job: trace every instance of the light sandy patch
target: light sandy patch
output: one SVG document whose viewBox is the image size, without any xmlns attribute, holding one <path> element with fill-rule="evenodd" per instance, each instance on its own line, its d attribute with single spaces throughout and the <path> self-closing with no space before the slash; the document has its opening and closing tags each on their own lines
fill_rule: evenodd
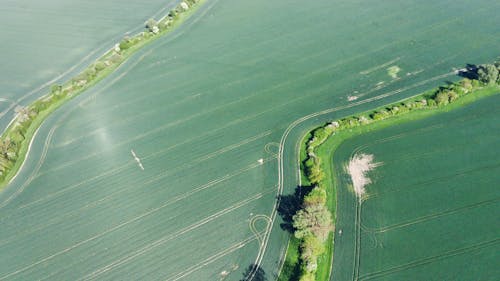
<svg viewBox="0 0 500 281">
<path fill-rule="evenodd" d="M 399 66 L 395 65 L 390 67 L 387 70 L 388 75 L 392 78 L 395 79 L 399 78 L 398 77 L 398 73 L 402 70 L 401 69 Z"/>
<path fill-rule="evenodd" d="M 371 179 L 367 176 L 367 172 L 383 164 L 380 162 L 374 163 L 374 156 L 370 154 L 355 154 L 351 159 L 348 165 L 347 164 L 347 169 L 351 177 L 353 185 L 354 191 L 357 197 L 361 198 L 365 191 L 365 186 L 371 183 Z"/>
</svg>

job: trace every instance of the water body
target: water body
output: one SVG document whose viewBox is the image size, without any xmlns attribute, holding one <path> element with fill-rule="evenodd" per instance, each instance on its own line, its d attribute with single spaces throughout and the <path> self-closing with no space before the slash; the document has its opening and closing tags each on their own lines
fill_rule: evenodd
<svg viewBox="0 0 500 281">
<path fill-rule="evenodd" d="M 296 148 L 303 133 L 322 122 L 404 98 L 457 78 L 452 71 L 470 62 L 490 62 L 498 55 L 499 35 L 496 12 L 500 6 L 499 2 L 486 0 L 460 3 L 454 1 L 384 1 L 375 5 L 370 1 L 316 1 L 313 5 L 302 1 L 262 1 L 209 0 L 205 6 L 176 32 L 144 48 L 112 75 L 56 112 L 40 128 L 25 166 L 17 178 L 0 196 L 0 279 L 94 279 L 189 280 L 240 279 L 259 254 L 263 254 L 261 270 L 271 281 L 276 278 L 289 234 L 282 230 L 279 216 L 275 219 L 269 240 L 262 232 L 273 213 L 279 176 L 276 155 L 284 133 L 288 133 L 283 144 L 283 194 L 292 194 L 297 184 Z M 315 115 L 294 127 L 289 127 L 295 119 L 326 109 L 326 114 Z M 398 80 L 389 76 L 386 69 L 394 64 L 401 68 Z M 142 171 L 131 150 L 144 166 Z"/>
</svg>

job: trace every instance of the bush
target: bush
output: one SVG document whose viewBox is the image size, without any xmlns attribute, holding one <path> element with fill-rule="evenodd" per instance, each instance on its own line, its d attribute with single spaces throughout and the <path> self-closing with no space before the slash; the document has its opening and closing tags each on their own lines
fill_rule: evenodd
<svg viewBox="0 0 500 281">
<path fill-rule="evenodd" d="M 106 64 L 105 63 L 101 61 L 97 61 L 94 65 L 93 68 L 98 72 L 104 70 L 106 68 Z"/>
<path fill-rule="evenodd" d="M 57 84 L 53 84 L 51 87 L 50 92 L 53 94 L 60 93 L 62 89 L 62 86 Z"/>
<path fill-rule="evenodd" d="M 172 18 L 176 18 L 177 16 L 177 11 L 174 9 L 170 11 L 168 15 L 168 16 Z"/>
<path fill-rule="evenodd" d="M 313 189 L 309 194 L 305 196 L 304 201 L 304 206 L 310 206 L 319 204 L 323 205 L 326 204 L 327 196 L 326 191 L 321 188 L 317 186 L 318 187 L 313 188 Z"/>
<path fill-rule="evenodd" d="M 380 110 L 371 114 L 370 117 L 374 120 L 381 120 L 387 117 L 389 114 L 385 109 L 381 109 L 383 110 Z"/>
<path fill-rule="evenodd" d="M 314 162 L 315 163 L 306 170 L 307 176 L 311 184 L 319 184 L 324 178 L 324 172 L 322 171 L 319 159 L 315 159 L 311 158 Z"/>
<path fill-rule="evenodd" d="M 151 18 L 152 19 L 149 19 L 145 24 L 145 26 L 150 32 L 157 33 L 154 31 L 158 28 L 158 24 L 156 20 Z"/>
<path fill-rule="evenodd" d="M 130 48 L 132 44 L 132 42 L 131 42 L 129 37 L 127 36 L 121 40 L 119 44 L 119 48 L 122 50 L 126 50 Z"/>
</svg>

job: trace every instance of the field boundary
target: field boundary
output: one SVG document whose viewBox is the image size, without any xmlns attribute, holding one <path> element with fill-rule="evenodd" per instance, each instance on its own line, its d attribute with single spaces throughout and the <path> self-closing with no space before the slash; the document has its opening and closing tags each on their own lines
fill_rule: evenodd
<svg viewBox="0 0 500 281">
<path fill-rule="evenodd" d="M 481 83 L 477 80 L 470 80 L 466 78 L 457 83 L 428 92 L 410 97 L 399 102 L 360 113 L 355 116 L 346 118 L 331 122 L 316 128 L 306 134 L 303 138 L 309 137 L 309 142 L 303 144 L 298 161 L 304 163 L 308 159 L 301 159 L 303 152 L 307 151 L 310 144 L 314 142 L 314 148 L 318 148 L 322 147 L 324 143 L 331 140 L 330 136 L 336 135 L 336 141 L 334 146 L 325 148 L 327 151 L 319 156 L 315 154 L 316 150 L 312 149 L 312 157 L 316 157 L 323 161 L 318 162 L 328 163 L 327 171 L 333 169 L 330 159 L 337 147 L 348 138 L 352 137 L 361 133 L 374 125 L 380 129 L 392 125 L 427 117 L 439 112 L 446 112 L 452 110 L 481 98 L 500 93 L 500 85 L 493 83 Z M 355 248 L 355 261 L 353 265 L 353 280 L 359 280 L 359 249 Z M 401 114 L 393 112 L 386 116 L 381 112 L 396 108 L 398 106 L 405 106 L 410 108 L 405 112 L 411 112 L 411 114 Z M 438 97 L 442 93 L 446 93 L 446 102 L 437 102 Z M 298 179 L 301 184 L 301 172 L 306 176 L 307 172 L 301 164 Z M 364 198 L 360 198 L 356 203 L 356 210 L 361 211 L 361 205 Z M 366 114 L 373 120 L 365 123 L 360 122 Z M 356 229 L 356 240 L 359 240 L 360 223 L 358 221 Z M 333 176 L 329 179 L 336 194 L 334 182 L 338 179 Z M 280 149 L 280 168 L 282 167 L 282 152 Z M 335 210 L 336 206 L 335 201 L 329 208 Z M 331 256 L 328 260 L 332 260 L 333 256 L 333 251 L 327 254 Z M 319 130 L 323 130 L 317 137 L 314 133 Z M 280 170 L 280 184 L 282 184 L 282 171 Z M 331 278 L 332 263 L 330 266 L 329 277 Z M 389 121 L 381 122 L 375 121 L 389 119 Z M 351 122 L 356 119 L 358 122 Z M 361 214 L 356 214 L 357 218 Z M 325 167 L 321 167 L 323 171 Z M 318 116 L 313 114 L 313 117 Z"/>
<path fill-rule="evenodd" d="M 152 18 L 145 24 L 147 29 L 131 37 L 126 37 L 106 52 L 81 72 L 61 85 L 56 84 L 52 85 L 50 92 L 42 96 L 26 107 L 19 107 L 16 114 L 0 137 L 3 147 L 9 152 L 2 156 L 0 163 L 0 192 L 14 180 L 23 166 L 35 136 L 43 122 L 56 110 L 67 102 L 94 86 L 117 70 L 131 57 L 145 46 L 175 30 L 204 4 L 207 0 L 186 0 L 181 2 L 157 22 Z M 11 195 L 6 202 L 2 202 L 2 206 L 9 202 L 12 197 Z M 159 12 L 153 16 L 157 17 Z M 20 193 L 16 191 L 14 195 Z"/>
</svg>

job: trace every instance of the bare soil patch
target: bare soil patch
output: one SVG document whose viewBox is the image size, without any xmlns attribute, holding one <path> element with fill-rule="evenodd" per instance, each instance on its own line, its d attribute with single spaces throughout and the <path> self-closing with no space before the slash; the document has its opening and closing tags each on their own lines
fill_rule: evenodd
<svg viewBox="0 0 500 281">
<path fill-rule="evenodd" d="M 374 156 L 370 154 L 355 154 L 351 159 L 347 166 L 347 169 L 351 177 L 353 185 L 354 191 L 357 197 L 361 197 L 365 192 L 365 186 L 371 183 L 371 179 L 367 175 L 368 172 L 379 166 L 383 164 L 382 162 L 374 162 Z"/>
</svg>

